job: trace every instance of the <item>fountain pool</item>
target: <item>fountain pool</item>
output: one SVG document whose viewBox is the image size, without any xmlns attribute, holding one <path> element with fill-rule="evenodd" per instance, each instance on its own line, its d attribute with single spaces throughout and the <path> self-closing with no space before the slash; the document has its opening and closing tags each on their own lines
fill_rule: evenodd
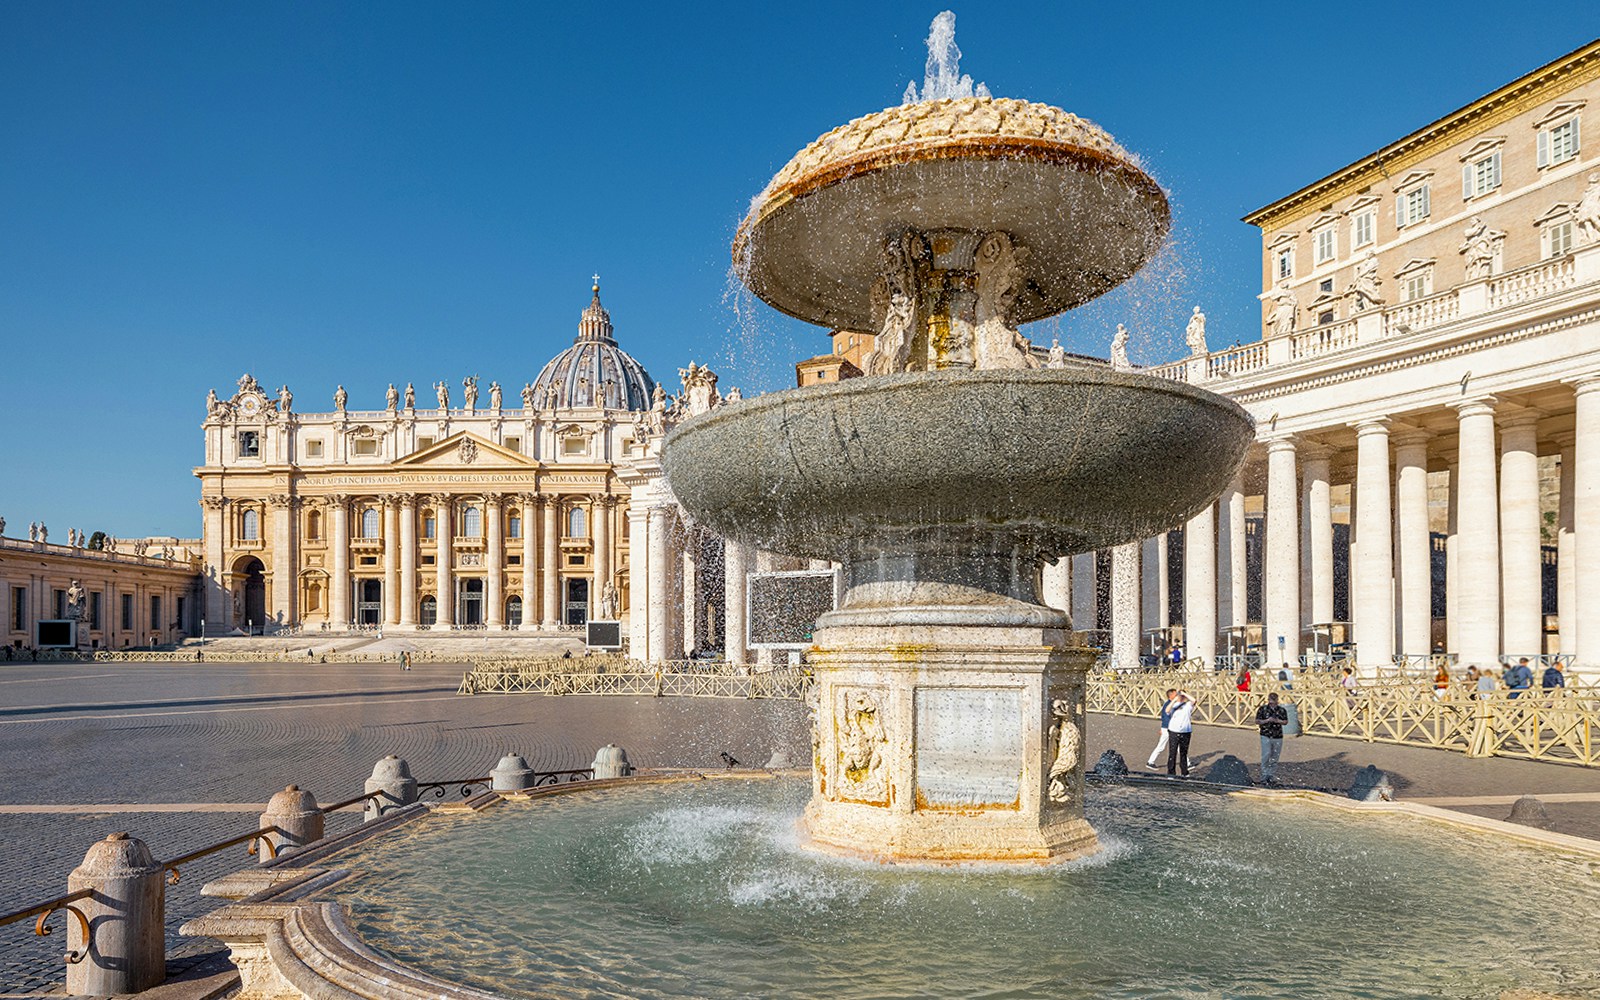
<svg viewBox="0 0 1600 1000">
<path fill-rule="evenodd" d="M 508 804 L 466 820 L 422 823 L 372 844 L 341 894 L 363 939 L 405 963 L 505 995 L 549 997 L 1303 997 L 1493 997 L 1513 989 L 1600 996 L 1600 928 L 1573 915 L 1600 912 L 1600 885 L 1590 860 L 1556 856 L 1418 819 L 1388 815 L 1352 818 L 1306 803 L 1112 786 L 1093 789 L 1085 806 L 1105 848 L 1094 857 L 1053 866 L 886 867 L 804 850 L 797 825 L 811 787 L 802 779 L 676 781 Z"/>
</svg>

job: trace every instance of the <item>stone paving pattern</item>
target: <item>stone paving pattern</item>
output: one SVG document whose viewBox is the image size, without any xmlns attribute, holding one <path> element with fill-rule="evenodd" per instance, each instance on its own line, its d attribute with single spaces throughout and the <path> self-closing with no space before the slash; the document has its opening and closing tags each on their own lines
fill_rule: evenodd
<svg viewBox="0 0 1600 1000">
<path fill-rule="evenodd" d="M 409 673 L 387 664 L 12 664 L 0 664 L 0 828 L 0 913 L 65 893 L 67 876 L 93 841 L 119 829 L 144 839 L 158 858 L 169 858 L 252 829 L 268 796 L 293 781 L 326 804 L 357 795 L 376 760 L 391 751 L 407 758 L 420 781 L 481 777 L 506 752 L 520 752 L 543 771 L 587 767 L 597 746 L 620 743 L 637 766 L 722 767 L 721 752 L 758 767 L 778 748 L 803 765 L 809 751 L 804 707 L 796 702 L 495 695 L 457 696 L 463 665 L 419 664 Z M 1285 784 L 1342 789 L 1356 769 L 1371 762 L 1388 771 L 1400 798 L 1594 792 L 1592 800 L 1550 805 L 1557 831 L 1600 838 L 1600 773 L 1576 767 L 1504 759 L 1472 760 L 1457 753 L 1317 737 L 1287 740 L 1278 778 Z M 50 938 L 34 938 L 30 922 L 0 928 L 0 998 L 60 989 L 65 926 L 57 915 Z M 218 904 L 198 895 L 200 885 L 224 872 L 251 862 L 240 846 L 185 867 L 183 881 L 168 891 L 169 949 L 215 946 L 178 938 L 176 925 Z M 1140 770 L 1157 734 L 1152 720 L 1093 716 L 1085 739 L 1090 762 L 1112 747 Z M 1193 741 L 1196 774 L 1225 752 L 1244 758 L 1254 773 L 1258 752 L 1254 731 L 1201 727 Z M 1510 805 L 1461 803 L 1451 807 L 1504 819 Z M 330 815 L 330 833 L 359 821 L 358 810 Z M 157 804 L 207 805 L 207 810 L 138 811 Z M 83 805 L 123 806 L 113 811 L 80 811 Z M 238 803 L 238 812 L 215 811 L 218 803 Z"/>
</svg>

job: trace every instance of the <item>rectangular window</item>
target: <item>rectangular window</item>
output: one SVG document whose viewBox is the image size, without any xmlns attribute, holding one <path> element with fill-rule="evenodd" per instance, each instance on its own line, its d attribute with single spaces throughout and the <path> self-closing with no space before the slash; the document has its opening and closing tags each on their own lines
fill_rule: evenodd
<svg viewBox="0 0 1600 1000">
<path fill-rule="evenodd" d="M 308 440 L 305 444 L 305 453 L 307 458 L 319 458 L 323 457 L 324 451 L 323 441 L 319 440 Z"/>
<path fill-rule="evenodd" d="M 134 629 L 134 603 L 132 594 L 125 593 L 120 595 L 120 614 L 121 630 L 127 631 Z"/>
<path fill-rule="evenodd" d="M 102 594 L 98 591 L 89 593 L 90 629 L 95 630 L 101 629 L 102 613 Z"/>
<path fill-rule="evenodd" d="M 1330 226 L 1316 233 L 1315 240 L 1315 263 L 1320 264 L 1334 259 L 1336 252 L 1335 238 L 1336 230 Z"/>
<path fill-rule="evenodd" d="M 1501 154 L 1497 151 L 1490 155 L 1463 165 L 1463 199 L 1469 199 L 1484 195 L 1498 188 L 1501 182 Z"/>
<path fill-rule="evenodd" d="M 430 515 L 423 518 L 423 537 L 427 539 L 432 539 L 436 537 L 436 532 L 437 522 L 435 517 Z"/>
<path fill-rule="evenodd" d="M 513 436 L 504 439 L 504 447 L 511 451 L 520 453 L 521 449 L 522 441 L 520 437 Z"/>
<path fill-rule="evenodd" d="M 1373 243 L 1375 239 L 1375 213 L 1369 210 L 1354 216 L 1352 223 L 1352 248 L 1358 248 Z"/>
<path fill-rule="evenodd" d="M 586 439 L 579 437 L 569 437 L 562 440 L 562 448 L 563 454 L 570 455 L 581 455 L 586 453 L 587 447 Z"/>
<path fill-rule="evenodd" d="M 418 436 L 417 450 L 427 449 L 435 444 L 435 438 L 430 436 Z"/>
<path fill-rule="evenodd" d="M 517 539 L 522 537 L 522 520 L 520 516 L 514 514 L 508 518 L 508 538 Z"/>
<path fill-rule="evenodd" d="M 1546 259 L 1562 256 L 1571 252 L 1573 245 L 1573 224 L 1568 221 L 1546 226 L 1544 230 L 1545 254 Z"/>
<path fill-rule="evenodd" d="M 1319 291 L 1325 293 L 1330 293 L 1333 291 L 1334 281 L 1331 277 L 1320 281 L 1319 284 Z"/>
<path fill-rule="evenodd" d="M 11 631 L 27 631 L 27 617 L 26 613 L 27 601 L 27 590 L 22 587 L 12 587 Z"/>
<path fill-rule="evenodd" d="M 376 439 L 364 438 L 360 438 L 353 441 L 353 454 L 357 456 L 375 456 L 378 452 L 378 443 Z"/>
<path fill-rule="evenodd" d="M 161 612 L 161 599 L 159 595 L 150 595 L 150 629 L 154 631 L 162 629 Z"/>
<path fill-rule="evenodd" d="M 53 617 L 57 619 L 62 619 L 66 617 L 67 604 L 66 599 L 66 590 L 57 589 L 52 591 L 53 597 Z"/>
<path fill-rule="evenodd" d="M 180 596 L 177 598 L 176 621 L 178 629 L 187 629 L 187 601 L 185 597 Z"/>
<path fill-rule="evenodd" d="M 1571 160 L 1577 156 L 1580 150 L 1579 135 L 1579 119 L 1575 118 L 1546 130 L 1540 131 L 1537 136 L 1537 149 L 1538 167 L 1554 166 Z"/>
<path fill-rule="evenodd" d="M 1276 258 L 1275 272 L 1278 279 L 1293 277 L 1293 248 L 1289 247 L 1277 251 Z"/>
<path fill-rule="evenodd" d="M 1425 184 L 1417 188 L 1398 196 L 1396 211 L 1396 221 L 1398 226 L 1403 227 L 1415 224 L 1425 219 L 1431 214 L 1430 195 L 1430 185 Z"/>
<path fill-rule="evenodd" d="M 1422 273 L 1406 278 L 1404 285 L 1404 299 L 1408 301 L 1422 298 L 1428 296 L 1430 289 L 1430 282 L 1428 273 Z"/>
<path fill-rule="evenodd" d="M 260 446 L 259 433 L 255 431 L 245 431 L 238 434 L 238 457 L 243 458 L 253 458 L 260 457 Z"/>
</svg>

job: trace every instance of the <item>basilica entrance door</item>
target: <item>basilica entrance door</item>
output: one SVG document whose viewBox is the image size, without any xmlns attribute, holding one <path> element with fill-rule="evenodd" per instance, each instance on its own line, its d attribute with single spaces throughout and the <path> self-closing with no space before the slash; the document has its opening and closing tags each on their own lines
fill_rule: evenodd
<svg viewBox="0 0 1600 1000">
<path fill-rule="evenodd" d="M 259 559 L 250 557 L 237 567 L 237 571 L 243 574 L 242 593 L 236 604 L 237 619 L 235 626 L 253 633 L 263 627 L 266 619 L 266 586 L 263 565 Z"/>
<path fill-rule="evenodd" d="M 461 581 L 458 623 L 463 626 L 481 626 L 484 622 L 484 581 L 480 579 L 466 579 Z"/>
<path fill-rule="evenodd" d="M 356 624 L 360 626 L 375 627 L 381 624 L 382 602 L 382 581 L 373 579 L 356 580 Z"/>
<path fill-rule="evenodd" d="M 589 598 L 589 580 L 585 578 L 570 578 L 565 581 L 566 595 L 564 624 L 576 626 L 584 625 L 588 621 Z"/>
</svg>

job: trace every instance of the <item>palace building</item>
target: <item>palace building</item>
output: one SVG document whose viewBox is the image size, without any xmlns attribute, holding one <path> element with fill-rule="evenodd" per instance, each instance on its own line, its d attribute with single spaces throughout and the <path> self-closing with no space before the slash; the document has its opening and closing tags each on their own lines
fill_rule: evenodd
<svg viewBox="0 0 1600 1000">
<path fill-rule="evenodd" d="M 1081 622 L 1110 628 L 1119 661 L 1132 662 L 1133 638 L 1181 634 L 1185 654 L 1211 660 L 1252 652 L 1271 665 L 1346 655 L 1364 672 L 1427 663 L 1433 653 L 1488 667 L 1517 657 L 1560 659 L 1589 674 L 1600 670 L 1600 142 L 1588 104 L 1600 109 L 1600 45 L 1597 40 L 1246 216 L 1262 233 L 1263 334 L 1259 341 L 1217 352 L 1191 337 L 1192 355 L 1152 373 L 1224 393 L 1252 412 L 1258 439 L 1242 473 L 1218 501 L 1169 537 L 1113 553 L 1075 557 L 1069 572 L 1046 573 L 1053 601 L 1074 606 Z"/>
<path fill-rule="evenodd" d="M 638 362 L 619 347 L 596 285 L 574 341 L 507 401 L 505 388 L 468 378 L 460 385 L 390 386 L 382 409 L 352 409 L 341 385 L 331 412 L 300 412 L 287 386 L 271 391 L 246 374 L 226 401 L 211 393 L 204 428 L 205 460 L 197 469 L 203 510 L 205 618 L 222 629 L 523 631 L 577 626 L 594 617 L 645 620 L 629 610 L 648 605 L 648 506 L 667 503 L 656 462 L 663 433 L 681 413 Z"/>
</svg>

